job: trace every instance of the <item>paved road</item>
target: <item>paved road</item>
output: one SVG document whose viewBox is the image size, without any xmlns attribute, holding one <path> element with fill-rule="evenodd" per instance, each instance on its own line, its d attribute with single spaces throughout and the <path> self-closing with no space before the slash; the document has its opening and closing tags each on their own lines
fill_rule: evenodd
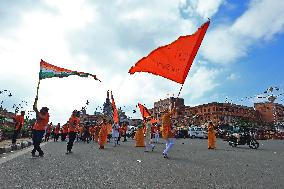
<svg viewBox="0 0 284 189">
<path fill-rule="evenodd" d="M 256 150 L 252 150 L 247 147 L 232 148 L 225 142 L 218 140 L 218 150 L 208 151 L 206 147 L 206 140 L 198 139 L 180 139 L 176 144 L 170 154 L 170 159 L 164 159 L 161 154 L 165 144 L 157 144 L 154 152 L 145 153 L 143 148 L 137 148 L 133 147 L 134 143 L 129 141 L 114 149 L 111 144 L 107 144 L 106 149 L 101 152 L 96 144 L 75 143 L 74 154 L 65 155 L 66 143 L 62 142 L 55 143 L 53 142 L 48 143 L 42 148 L 46 153 L 45 158 L 38 158 L 34 159 L 30 158 L 30 148 L 20 152 L 0 158 L 0 188 L 115 188 L 274 188 L 284 188 L 284 141 L 261 141 L 260 149 Z M 8 159 L 14 157 L 14 159 L 2 161 L 3 159 Z"/>
</svg>

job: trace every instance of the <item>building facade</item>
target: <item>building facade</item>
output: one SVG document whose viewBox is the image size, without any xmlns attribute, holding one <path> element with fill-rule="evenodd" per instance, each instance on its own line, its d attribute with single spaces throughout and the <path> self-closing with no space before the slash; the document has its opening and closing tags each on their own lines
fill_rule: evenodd
<svg viewBox="0 0 284 189">
<path fill-rule="evenodd" d="M 263 103 L 256 103 L 254 104 L 255 110 L 259 112 L 261 116 L 262 121 L 266 123 L 276 123 L 274 124 L 283 123 L 284 121 L 284 106 L 281 104 L 269 102 L 265 102 Z"/>
<path fill-rule="evenodd" d="M 193 107 L 185 107 L 184 112 L 185 116 L 191 119 L 191 123 L 195 125 L 202 125 L 208 122 L 208 121 L 212 121 L 215 125 L 226 124 L 232 124 L 240 120 L 251 122 L 260 123 L 261 119 L 260 114 L 251 107 L 249 107 L 228 103 L 223 103 L 213 102 L 206 104 L 200 105 Z"/>
<path fill-rule="evenodd" d="M 150 109 L 151 114 L 157 119 L 160 120 L 165 110 L 175 103 L 177 108 L 177 113 L 173 117 L 179 125 L 185 126 L 194 125 L 203 125 L 209 121 L 212 121 L 215 125 L 228 124 L 233 124 L 239 121 L 244 121 L 254 123 L 260 125 L 264 122 L 270 123 L 275 122 L 284 122 L 284 106 L 280 104 L 274 103 L 255 103 L 254 107 L 250 107 L 229 103 L 222 103 L 214 102 L 206 104 L 195 106 L 184 106 L 184 99 L 180 98 L 175 98 L 171 97 L 154 103 L 154 108 Z"/>
</svg>

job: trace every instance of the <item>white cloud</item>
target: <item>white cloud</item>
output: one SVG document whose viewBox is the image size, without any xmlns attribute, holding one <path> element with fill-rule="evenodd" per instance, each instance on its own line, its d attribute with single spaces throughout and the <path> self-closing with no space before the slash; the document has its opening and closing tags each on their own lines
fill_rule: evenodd
<svg viewBox="0 0 284 189">
<path fill-rule="evenodd" d="M 205 38 L 204 43 L 205 48 L 201 49 L 203 55 L 206 59 L 211 61 L 217 63 L 225 64 L 234 62 L 240 58 L 245 56 L 249 53 L 249 49 L 256 43 L 262 43 L 272 38 L 276 35 L 283 32 L 284 28 L 284 1 L 272 0 L 253 0 L 250 4 L 249 8 L 238 18 L 231 24 L 224 25 L 216 27 L 209 32 Z M 214 24 L 214 21 L 211 23 Z"/>
<path fill-rule="evenodd" d="M 227 78 L 229 80 L 236 80 L 240 78 L 240 76 L 239 75 L 235 73 L 231 73 Z"/>
<path fill-rule="evenodd" d="M 190 93 L 190 98 L 189 98 L 191 102 L 192 103 L 198 99 L 203 98 L 206 93 L 211 91 L 215 89 L 219 84 L 217 81 L 217 77 L 222 73 L 222 70 L 215 69 L 209 68 L 202 66 L 195 66 L 197 67 L 196 69 L 187 80 L 183 94 L 185 95 L 189 95 Z"/>
<path fill-rule="evenodd" d="M 182 2 L 181 0 L 180 7 L 181 7 L 183 12 L 189 16 L 193 17 L 197 15 L 202 18 L 205 19 L 212 17 L 215 13 L 216 14 L 219 8 L 225 1 L 226 0 L 183 0 Z"/>
</svg>

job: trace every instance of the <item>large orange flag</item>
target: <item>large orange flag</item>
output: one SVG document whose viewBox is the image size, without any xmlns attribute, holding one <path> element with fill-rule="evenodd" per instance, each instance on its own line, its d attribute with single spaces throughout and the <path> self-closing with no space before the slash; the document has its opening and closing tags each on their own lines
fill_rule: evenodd
<svg viewBox="0 0 284 189">
<path fill-rule="evenodd" d="M 113 109 L 113 117 L 114 123 L 118 123 L 119 122 L 119 118 L 117 109 L 115 103 L 112 93 L 112 90 L 111 92 L 112 105 Z"/>
<path fill-rule="evenodd" d="M 134 74 L 136 72 L 146 72 L 161 76 L 169 79 L 181 84 L 184 84 L 186 77 L 195 57 L 203 39 L 208 28 L 210 23 L 210 19 L 209 21 L 202 25 L 193 35 L 181 36 L 175 41 L 170 44 L 160 47 L 153 51 L 146 57 L 144 57 L 135 64 L 129 71 L 130 74 Z"/>
</svg>

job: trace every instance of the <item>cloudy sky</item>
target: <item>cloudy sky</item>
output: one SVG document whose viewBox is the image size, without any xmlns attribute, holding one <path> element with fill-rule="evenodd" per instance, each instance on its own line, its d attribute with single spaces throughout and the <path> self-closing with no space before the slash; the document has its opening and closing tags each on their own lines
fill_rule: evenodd
<svg viewBox="0 0 284 189">
<path fill-rule="evenodd" d="M 284 1 L 276 0 L 163 0 L 35 0 L 0 0 L 0 90 L 7 89 L 14 94 L 10 98 L 2 94 L 3 106 L 11 110 L 14 103 L 19 104 L 23 99 L 30 105 L 24 109 L 30 110 L 35 97 L 39 68 L 40 59 L 64 68 L 96 74 L 102 82 L 74 76 L 62 79 L 55 78 L 42 80 L 40 87 L 39 100 L 39 106 L 46 106 L 50 107 L 51 121 L 65 123 L 73 109 L 80 109 L 89 100 L 90 104 L 87 108 L 87 113 L 93 113 L 96 107 L 101 106 L 105 99 L 108 88 L 113 91 L 117 106 L 127 111 L 129 116 L 134 117 L 141 115 L 131 113 L 138 101 L 145 104 L 151 109 L 153 102 L 173 95 L 177 95 L 180 85 L 169 80 L 149 74 L 144 73 L 128 74 L 129 68 L 157 47 L 170 43 L 182 35 L 191 34 L 210 17 L 211 23 L 198 54 L 186 80 L 181 96 L 187 105 L 195 105 L 215 101 L 224 102 L 226 97 L 236 103 L 251 106 L 253 101 L 240 101 L 239 98 L 252 96 L 260 93 L 270 86 L 277 86 L 284 89 L 284 34 Z M 279 99 L 280 104 L 284 102 Z"/>
</svg>

